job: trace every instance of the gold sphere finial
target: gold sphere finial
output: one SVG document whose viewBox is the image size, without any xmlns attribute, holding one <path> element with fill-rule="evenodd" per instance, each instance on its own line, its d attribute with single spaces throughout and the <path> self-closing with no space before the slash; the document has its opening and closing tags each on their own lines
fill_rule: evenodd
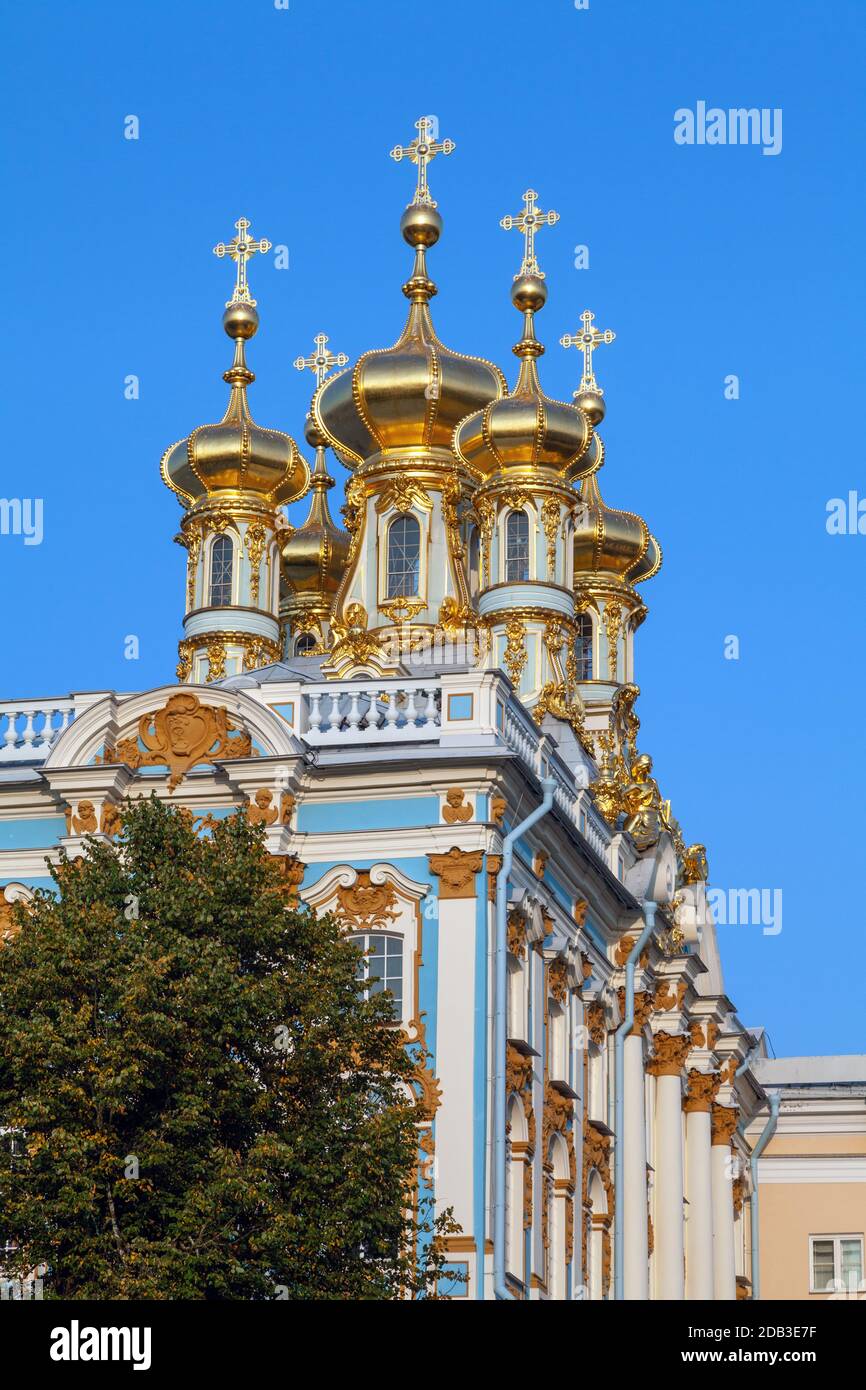
<svg viewBox="0 0 866 1390">
<path fill-rule="evenodd" d="M 408 206 L 402 216 L 400 225 L 403 238 L 411 246 L 415 248 L 421 247 L 428 248 L 436 244 L 440 237 L 443 225 L 441 216 L 434 204 L 414 203 Z"/>
<path fill-rule="evenodd" d="M 512 302 L 516 308 L 522 312 L 536 312 L 543 307 L 547 299 L 547 287 L 544 279 L 538 275 L 522 273 L 518 275 L 513 282 L 511 292 Z"/>
<path fill-rule="evenodd" d="M 591 391 L 583 389 L 573 392 L 573 399 L 575 404 L 587 417 L 594 428 L 601 424 L 606 412 L 605 402 L 600 391 Z"/>
<path fill-rule="evenodd" d="M 250 340 L 255 334 L 259 325 L 259 317 L 255 306 L 249 301 L 238 300 L 229 302 L 222 319 L 224 330 L 229 337 L 236 341 L 240 339 L 246 341 Z"/>
</svg>

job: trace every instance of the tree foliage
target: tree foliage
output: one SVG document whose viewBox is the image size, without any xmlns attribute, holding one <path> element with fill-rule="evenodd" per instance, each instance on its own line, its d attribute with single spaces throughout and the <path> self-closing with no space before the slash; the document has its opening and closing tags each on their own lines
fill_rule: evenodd
<svg viewBox="0 0 866 1390">
<path fill-rule="evenodd" d="M 83 859 L 61 861 L 52 872 L 58 893 L 42 892 L 19 913 L 20 932 L 0 950 L 0 1130 L 7 1130 L 0 1169 L 0 1240 L 14 1245 L 16 1274 L 46 1265 L 45 1297 L 108 1299 L 384 1298 L 435 1294 L 444 1233 L 455 1228 L 448 1214 L 433 1222 L 427 1203 L 416 1201 L 417 1139 L 411 1058 L 383 993 L 366 997 L 356 977 L 358 954 L 338 920 L 290 903 L 280 863 L 265 851 L 262 831 L 240 814 L 218 822 L 209 837 L 195 834 L 190 816 L 153 798 L 128 805 L 117 845 L 90 838 Z"/>
</svg>

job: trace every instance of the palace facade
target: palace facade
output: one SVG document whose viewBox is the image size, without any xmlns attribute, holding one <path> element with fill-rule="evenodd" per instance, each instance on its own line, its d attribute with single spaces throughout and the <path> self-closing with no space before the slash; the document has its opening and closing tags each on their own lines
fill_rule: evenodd
<svg viewBox="0 0 866 1390">
<path fill-rule="evenodd" d="M 247 354 L 260 322 L 246 275 L 249 259 L 270 249 L 240 218 L 234 239 L 215 248 L 237 271 L 222 323 L 231 343 L 226 415 L 199 426 L 165 451 L 160 471 L 182 507 L 178 538 L 188 557 L 176 684 L 127 695 L 106 691 L 6 705 L 0 725 L 0 932 L 10 903 L 51 885 L 44 860 L 83 853 L 86 835 L 113 837 L 122 800 L 155 792 L 207 825 L 244 807 L 261 824 L 301 903 L 338 914 L 365 951 L 370 987 L 391 990 L 395 1020 L 424 1051 L 418 1181 L 461 1225 L 448 1250 L 456 1279 L 442 1291 L 466 1299 L 721 1299 L 755 1296 L 766 1230 L 755 1175 L 781 1106 L 760 1034 L 745 1027 L 726 991 L 708 893 L 707 851 L 684 834 L 641 746 L 634 645 L 647 611 L 642 592 L 662 564 L 661 547 L 642 517 L 612 505 L 600 491 L 605 405 L 593 354 L 615 338 L 586 311 L 562 345 L 579 349 L 582 369 L 571 401 L 545 395 L 537 320 L 548 298 L 536 238 L 558 220 L 531 189 L 502 225 L 522 237 L 522 254 L 510 291 L 519 326 L 513 380 L 491 361 L 444 346 L 432 325 L 429 260 L 443 227 L 428 185 L 429 161 L 454 149 L 422 118 L 412 143 L 391 153 L 416 169 L 416 189 L 400 223 L 408 248 L 405 326 L 391 349 L 367 351 L 350 366 L 319 334 L 312 354 L 294 364 L 316 375 L 304 443 L 252 419 Z M 337 464 L 349 472 L 340 526 L 329 502 Z M 283 508 L 309 494 L 308 520 L 293 528 Z M 616 460 L 605 465 L 605 494 L 618 494 Z M 853 1246 L 832 1250 L 852 1268 Z"/>
</svg>

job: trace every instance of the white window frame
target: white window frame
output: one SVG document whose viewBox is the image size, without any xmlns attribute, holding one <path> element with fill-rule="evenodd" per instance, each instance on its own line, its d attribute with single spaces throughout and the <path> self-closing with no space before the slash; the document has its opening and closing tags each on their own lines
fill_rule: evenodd
<svg viewBox="0 0 866 1390">
<path fill-rule="evenodd" d="M 866 1276 L 864 1272 L 864 1237 L 862 1233 L 852 1233 L 830 1234 L 809 1234 L 809 1292 L 813 1294 L 831 1294 L 843 1288 L 842 1274 L 841 1241 L 858 1241 L 860 1248 L 860 1284 Z M 814 1283 L 814 1242 L 832 1242 L 834 1247 L 832 1288 L 815 1288 Z"/>
</svg>

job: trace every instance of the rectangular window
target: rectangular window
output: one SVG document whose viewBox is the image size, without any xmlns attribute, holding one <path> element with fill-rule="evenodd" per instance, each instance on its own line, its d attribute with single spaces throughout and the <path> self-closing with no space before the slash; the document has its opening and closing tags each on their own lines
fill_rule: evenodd
<svg viewBox="0 0 866 1390">
<path fill-rule="evenodd" d="M 843 1292 L 856 1294 L 863 1287 L 863 1235 L 821 1235 L 810 1237 L 810 1292 L 815 1293 Z"/>
</svg>

